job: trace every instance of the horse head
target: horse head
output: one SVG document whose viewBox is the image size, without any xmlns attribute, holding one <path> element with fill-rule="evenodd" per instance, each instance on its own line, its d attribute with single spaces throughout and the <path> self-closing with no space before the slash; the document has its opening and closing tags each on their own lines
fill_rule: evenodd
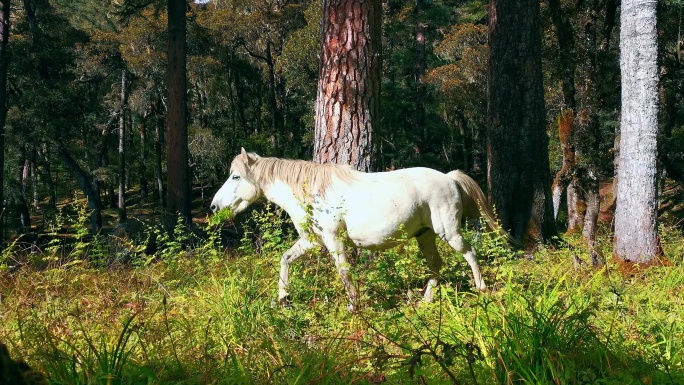
<svg viewBox="0 0 684 385">
<path fill-rule="evenodd" d="M 240 154 L 232 161 L 229 176 L 227 180 L 214 196 L 210 207 L 213 213 L 227 207 L 235 213 L 243 211 L 250 205 L 262 196 L 262 191 L 252 174 L 250 168 L 259 158 L 258 154 L 251 153 L 247 153 L 243 147 Z"/>
</svg>

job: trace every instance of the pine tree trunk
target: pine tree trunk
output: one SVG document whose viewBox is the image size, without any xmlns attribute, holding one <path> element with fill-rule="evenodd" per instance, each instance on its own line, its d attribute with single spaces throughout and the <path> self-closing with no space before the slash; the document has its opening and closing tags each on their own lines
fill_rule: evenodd
<svg viewBox="0 0 684 385">
<path fill-rule="evenodd" d="M 191 222 L 190 182 L 188 160 L 188 143 L 186 101 L 187 80 L 186 69 L 186 10 L 187 4 L 185 0 L 168 0 L 168 61 L 167 88 L 168 92 L 167 113 L 167 130 L 166 134 L 167 144 L 167 204 L 166 208 L 167 214 L 172 216 L 179 214 L 184 217 L 186 223 Z"/>
<path fill-rule="evenodd" d="M 620 146 L 615 219 L 614 252 L 615 257 L 625 261 L 643 263 L 651 261 L 662 253 L 657 232 L 657 208 L 656 173 L 658 118 L 658 85 L 656 11 L 657 0 L 622 0 L 621 12 L 620 51 L 621 86 L 622 93 L 621 98 Z"/>
<path fill-rule="evenodd" d="M 40 199 L 38 177 L 38 172 L 36 160 L 36 155 L 35 148 L 32 153 L 33 160 L 32 158 L 29 164 L 31 176 L 32 198 L 31 212 L 36 212 L 40 207 Z"/>
<path fill-rule="evenodd" d="M 558 119 L 559 136 L 562 155 L 562 166 L 556 175 L 552 184 L 553 200 L 553 207 L 554 221 L 557 217 L 560 209 L 560 204 L 563 192 L 567 189 L 572 182 L 575 165 L 575 147 L 573 141 L 574 110 L 569 108 L 562 112 Z M 576 207 L 568 207 L 569 221 L 574 221 L 570 216 L 570 212 L 577 212 Z M 577 196 L 567 198 L 568 206 L 571 202 L 575 203 Z M 571 194 L 571 190 L 567 190 L 567 194 Z M 569 229 L 573 227 L 568 226 Z"/>
<path fill-rule="evenodd" d="M 586 211 L 586 205 L 582 191 L 582 188 L 578 180 L 573 179 L 567 187 L 568 222 L 568 230 L 577 231 L 581 229 L 584 222 L 584 218 Z"/>
<path fill-rule="evenodd" d="M 157 113 L 155 129 L 154 142 L 155 155 L 154 164 L 155 190 L 160 207 L 164 207 L 164 189 L 162 165 L 163 153 L 162 144 L 163 140 L 162 138 L 164 125 L 164 121 L 162 115 L 162 103 L 160 99 L 157 103 Z"/>
<path fill-rule="evenodd" d="M 122 70 L 121 75 L 121 83 L 119 121 L 119 134 L 118 157 L 118 221 L 122 222 L 126 220 L 126 211 L 125 192 L 126 188 L 125 183 L 125 177 L 126 169 L 125 164 L 126 144 L 125 140 L 126 138 L 125 131 L 127 95 L 126 84 L 126 70 Z"/>
<path fill-rule="evenodd" d="M 590 172 L 594 175 L 589 175 L 585 180 L 585 196 L 586 208 L 584 217 L 583 230 L 582 234 L 587 246 L 592 264 L 595 266 L 603 265 L 604 261 L 596 245 L 596 235 L 598 218 L 600 207 L 599 182 L 595 177 L 596 173 Z"/>
<path fill-rule="evenodd" d="M 31 224 L 30 212 L 25 197 L 25 181 L 27 174 L 27 170 L 28 164 L 26 156 L 26 149 L 23 145 L 20 151 L 20 159 L 18 173 L 18 182 L 19 188 L 14 194 L 15 212 L 18 214 L 21 225 L 21 231 L 25 231 L 26 229 L 30 228 Z"/>
<path fill-rule="evenodd" d="M 323 39 L 317 99 L 315 109 L 315 127 L 314 160 L 323 163 L 348 164 L 359 170 L 367 171 L 371 169 L 373 126 L 379 123 L 379 100 L 381 61 L 380 55 L 381 37 L 381 19 L 382 9 L 380 0 L 323 0 Z"/>
<path fill-rule="evenodd" d="M 148 189 L 146 155 L 147 138 L 146 133 L 146 125 L 144 121 L 141 120 L 139 130 L 140 143 L 139 164 L 139 170 L 140 178 L 139 182 L 140 184 L 140 188 L 141 202 L 147 201 L 149 193 Z"/>
<path fill-rule="evenodd" d="M 10 27 L 10 4 L 9 0 L 0 0 L 0 175 L 0 213 L 0 241 L 4 240 L 4 229 L 5 207 L 4 186 L 5 176 L 4 172 L 5 160 L 5 125 L 7 113 L 7 79 L 9 59 L 9 52 L 8 47 Z"/>
<path fill-rule="evenodd" d="M 43 180 L 46 185 L 46 189 L 48 192 L 48 207 L 51 209 L 56 209 L 56 188 L 52 173 L 52 169 L 49 158 L 48 153 L 48 148 L 46 144 L 42 143 L 38 154 L 41 159 L 41 162 L 43 170 Z"/>
<path fill-rule="evenodd" d="M 489 192 L 503 225 L 518 242 L 530 245 L 540 240 L 545 240 L 556 234 L 550 187 L 550 177 L 541 66 L 541 47 L 539 3 L 525 0 L 490 0 L 489 39 L 490 45 L 489 80 L 488 134 L 487 139 Z"/>
<path fill-rule="evenodd" d="M 81 168 L 64 146 L 60 143 L 58 146 L 58 154 L 63 161 L 66 167 L 71 171 L 88 200 L 88 208 L 91 213 L 91 233 L 97 233 L 102 227 L 102 218 L 101 213 L 102 207 L 100 199 L 99 188 L 97 182 L 92 174 Z"/>
</svg>

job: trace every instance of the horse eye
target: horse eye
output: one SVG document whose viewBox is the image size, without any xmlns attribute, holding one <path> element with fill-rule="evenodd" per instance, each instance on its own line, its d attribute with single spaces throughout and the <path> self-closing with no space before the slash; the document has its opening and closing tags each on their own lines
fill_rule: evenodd
<svg viewBox="0 0 684 385">
<path fill-rule="evenodd" d="M 234 175 L 230 178 L 233 180 L 239 180 L 240 178 L 240 176 L 238 175 Z"/>
</svg>

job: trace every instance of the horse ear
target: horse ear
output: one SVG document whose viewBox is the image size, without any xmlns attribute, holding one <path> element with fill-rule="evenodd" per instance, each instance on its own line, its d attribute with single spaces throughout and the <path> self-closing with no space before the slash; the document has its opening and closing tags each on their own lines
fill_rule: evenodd
<svg viewBox="0 0 684 385">
<path fill-rule="evenodd" d="M 247 156 L 247 153 L 245 149 L 243 148 L 245 147 L 241 147 L 241 155 L 243 156 Z"/>
<path fill-rule="evenodd" d="M 251 166 L 252 165 L 253 165 L 260 156 L 254 153 L 247 153 L 246 156 L 247 164 Z"/>
</svg>

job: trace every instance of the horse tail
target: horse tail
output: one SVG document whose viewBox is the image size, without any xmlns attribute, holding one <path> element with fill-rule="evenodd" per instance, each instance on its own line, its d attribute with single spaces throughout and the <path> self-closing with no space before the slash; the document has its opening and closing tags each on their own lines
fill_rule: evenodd
<svg viewBox="0 0 684 385">
<path fill-rule="evenodd" d="M 511 239 L 510 235 L 499 225 L 485 197 L 483 192 L 477 183 L 469 176 L 459 170 L 455 170 L 445 174 L 455 181 L 460 190 L 463 206 L 464 214 L 467 219 L 477 219 L 481 216 L 484 218 L 487 225 L 492 231 L 496 231 L 507 239 Z"/>
</svg>

